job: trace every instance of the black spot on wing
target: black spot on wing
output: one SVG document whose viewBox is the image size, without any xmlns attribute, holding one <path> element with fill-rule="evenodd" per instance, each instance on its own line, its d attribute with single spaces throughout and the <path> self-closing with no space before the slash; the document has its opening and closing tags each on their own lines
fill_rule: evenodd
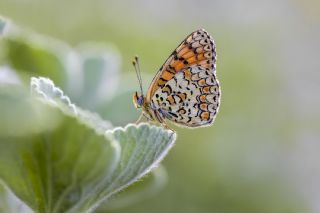
<svg viewBox="0 0 320 213">
<path fill-rule="evenodd" d="M 172 112 L 168 112 L 169 114 L 176 118 L 178 118 L 178 115 Z"/>
</svg>

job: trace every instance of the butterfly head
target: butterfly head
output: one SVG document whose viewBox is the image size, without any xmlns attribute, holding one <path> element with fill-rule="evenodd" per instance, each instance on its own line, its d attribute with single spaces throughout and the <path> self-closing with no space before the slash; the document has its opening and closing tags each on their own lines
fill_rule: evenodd
<svg viewBox="0 0 320 213">
<path fill-rule="evenodd" d="M 133 96 L 133 102 L 136 108 L 142 108 L 144 104 L 144 96 L 142 94 L 138 94 L 138 92 L 135 92 Z"/>
</svg>

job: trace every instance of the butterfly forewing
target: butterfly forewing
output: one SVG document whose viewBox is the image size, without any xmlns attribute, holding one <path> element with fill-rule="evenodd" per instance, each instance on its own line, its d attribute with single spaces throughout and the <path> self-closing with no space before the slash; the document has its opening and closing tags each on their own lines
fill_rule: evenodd
<svg viewBox="0 0 320 213">
<path fill-rule="evenodd" d="M 182 42 L 173 52 L 169 57 L 164 64 L 160 69 L 154 78 L 147 93 L 146 98 L 148 103 L 154 95 L 158 88 L 163 88 L 165 84 L 175 76 L 178 72 L 183 70 L 194 65 L 197 65 L 215 74 L 216 53 L 215 46 L 213 39 L 205 30 L 201 29 L 192 33 L 188 36 Z"/>
</svg>

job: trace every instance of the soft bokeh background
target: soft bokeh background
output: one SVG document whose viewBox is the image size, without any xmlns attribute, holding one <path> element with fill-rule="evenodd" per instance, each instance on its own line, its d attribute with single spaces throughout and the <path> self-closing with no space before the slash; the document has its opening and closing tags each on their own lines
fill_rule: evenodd
<svg viewBox="0 0 320 213">
<path fill-rule="evenodd" d="M 121 70 L 124 90 L 116 95 L 113 102 L 100 111 L 102 116 L 117 125 L 124 125 L 135 120 L 139 116 L 131 102 L 131 93 L 139 88 L 131 64 L 132 57 L 136 54 L 140 56 L 142 63 L 142 75 L 145 91 L 152 77 L 171 52 L 186 35 L 198 28 L 204 28 L 215 38 L 218 54 L 217 72 L 222 88 L 222 99 L 221 108 L 213 127 L 193 130 L 176 128 L 178 133 L 178 141 L 163 163 L 168 172 L 168 184 L 155 195 L 125 207 L 107 211 L 119 213 L 161 212 L 208 213 L 214 212 L 279 213 L 320 212 L 320 95 L 320 59 L 320 2 L 315 0 L 300 1 L 296 0 L 264 1 L 243 0 L 223 1 L 173 1 L 169 0 L 155 1 L 141 0 L 137 1 L 69 0 L 0 0 L 0 14 L 8 17 L 19 25 L 64 41 L 75 46 L 82 42 L 91 41 L 107 42 L 117 48 L 122 58 Z"/>
</svg>

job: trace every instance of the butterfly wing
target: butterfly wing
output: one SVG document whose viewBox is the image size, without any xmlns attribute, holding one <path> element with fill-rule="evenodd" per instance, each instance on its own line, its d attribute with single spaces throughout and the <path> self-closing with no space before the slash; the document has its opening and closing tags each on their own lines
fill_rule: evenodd
<svg viewBox="0 0 320 213">
<path fill-rule="evenodd" d="M 161 88 L 158 88 L 151 100 L 151 105 L 158 110 L 163 117 L 183 126 L 192 127 L 202 127 L 212 124 L 218 111 L 220 102 L 220 88 L 219 83 L 214 73 L 210 70 L 209 71 L 201 66 L 197 65 L 194 65 L 179 72 Z"/>
<path fill-rule="evenodd" d="M 214 74 L 216 69 L 216 56 L 215 45 L 213 40 L 211 36 L 203 29 L 199 29 L 188 36 L 182 42 L 173 52 L 166 61 L 160 69 L 154 78 L 147 93 L 146 97 L 146 101 L 149 102 L 154 95 L 158 88 L 163 88 L 166 83 L 174 77 L 176 73 L 193 65 L 197 65 L 206 70 Z"/>
</svg>

